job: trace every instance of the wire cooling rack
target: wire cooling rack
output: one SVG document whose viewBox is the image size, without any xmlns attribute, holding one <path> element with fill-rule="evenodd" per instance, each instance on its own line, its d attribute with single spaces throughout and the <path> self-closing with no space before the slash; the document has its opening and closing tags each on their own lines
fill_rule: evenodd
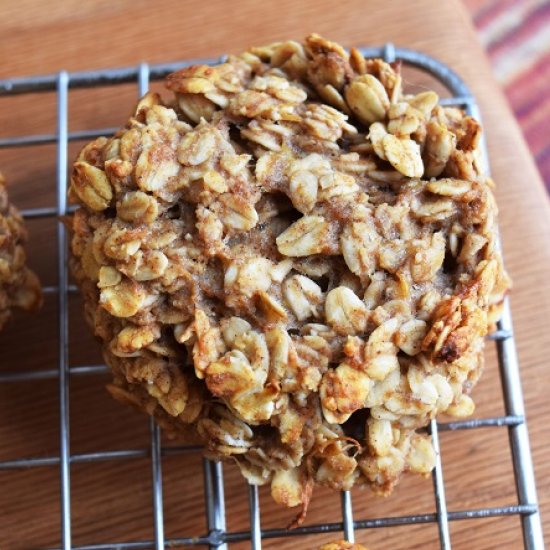
<svg viewBox="0 0 550 550">
<path fill-rule="evenodd" d="M 283 529 L 262 529 L 257 486 L 249 485 L 249 531 L 227 532 L 222 464 L 204 460 L 204 486 L 208 532 L 200 536 L 172 539 L 165 538 L 163 515 L 162 457 L 169 449 L 162 449 L 159 428 L 150 420 L 150 448 L 80 454 L 71 454 L 69 442 L 69 377 L 75 374 L 90 374 L 108 371 L 107 367 L 100 365 L 69 366 L 69 351 L 68 294 L 77 290 L 69 284 L 67 267 L 67 234 L 64 224 L 57 223 L 57 255 L 58 277 L 57 286 L 47 287 L 44 291 L 58 296 L 58 364 L 57 369 L 0 374 L 0 383 L 59 377 L 60 456 L 42 458 L 23 458 L 0 462 L 0 470 L 21 469 L 42 466 L 60 466 L 61 538 L 62 550 L 135 550 L 184 546 L 207 546 L 212 549 L 225 550 L 234 542 L 250 540 L 251 549 L 260 550 L 263 538 L 294 537 L 298 546 L 301 536 L 318 533 L 341 532 L 346 540 L 354 542 L 354 530 L 431 523 L 437 523 L 440 549 L 451 550 L 449 521 L 520 515 L 525 549 L 542 550 L 544 546 L 531 456 L 510 310 L 507 300 L 496 332 L 488 338 L 496 343 L 505 407 L 505 416 L 444 423 L 432 421 L 429 428 L 437 455 L 433 478 L 436 509 L 434 513 L 369 519 L 356 519 L 353 514 L 350 492 L 343 492 L 341 498 L 341 521 L 301 527 L 290 531 Z M 154 540 L 135 541 L 75 546 L 71 544 L 70 465 L 78 463 L 131 458 L 150 457 L 153 497 Z M 451 511 L 447 509 L 443 471 L 439 449 L 439 432 L 500 426 L 508 428 L 518 503 L 506 506 Z M 57 91 L 57 133 L 49 135 L 27 135 L 0 139 L 0 148 L 57 143 L 57 206 L 29 209 L 22 212 L 26 218 L 60 217 L 67 214 L 67 181 L 68 143 L 114 133 L 115 129 L 109 128 L 68 132 L 68 90 L 135 82 L 140 96 L 147 91 L 149 80 L 159 80 L 171 72 L 196 63 L 215 63 L 221 60 L 194 60 L 177 63 L 73 73 L 62 72 L 49 76 L 36 76 L 0 81 L 0 96 L 52 91 Z M 451 92 L 452 97 L 440 100 L 442 104 L 458 106 L 479 120 L 480 114 L 474 98 L 469 89 L 456 73 L 438 61 L 422 53 L 388 44 L 382 47 L 360 48 L 366 57 L 381 57 L 390 62 L 398 60 L 432 75 Z M 199 452 L 199 448 L 169 448 L 170 452 Z M 488 169 L 486 145 L 483 141 L 483 157 Z"/>
</svg>

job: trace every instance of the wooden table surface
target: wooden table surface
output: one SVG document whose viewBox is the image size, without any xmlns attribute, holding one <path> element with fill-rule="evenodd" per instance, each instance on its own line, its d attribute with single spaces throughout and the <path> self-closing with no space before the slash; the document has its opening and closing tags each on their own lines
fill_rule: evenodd
<svg viewBox="0 0 550 550">
<path fill-rule="evenodd" d="M 313 30 L 348 45 L 373 45 L 389 41 L 429 53 L 452 66 L 474 90 L 482 108 L 501 213 L 500 221 L 507 265 L 515 282 L 512 304 L 540 503 L 546 534 L 550 538 L 550 435 L 548 427 L 550 378 L 546 352 L 550 344 L 550 294 L 546 288 L 550 272 L 550 209 L 543 187 L 516 124 L 494 80 L 464 10 L 458 0 L 378 0 L 346 2 L 281 0 L 261 5 L 253 0 L 234 2 L 123 0 L 118 2 L 67 0 L 52 3 L 35 0 L 3 0 L 0 21 L 0 77 L 80 70 L 211 56 L 285 38 L 300 38 Z M 88 464 L 74 464 L 71 468 L 72 521 L 74 545 L 152 539 L 150 464 L 148 457 Z M 442 434 L 441 441 L 449 510 L 513 504 L 516 500 L 506 428 Z M 46 466 L 29 470 L 0 471 L 0 548 L 4 550 L 52 547 L 60 544 L 58 467 Z M 33 382 L 0 384 L 0 460 L 58 455 L 58 407 L 57 379 Z M 73 376 L 70 386 L 71 453 L 148 447 L 147 419 L 112 402 L 104 390 L 105 376 Z M 57 367 L 56 298 L 49 295 L 39 316 L 17 314 L 0 337 L 0 372 Z M 205 533 L 200 456 L 193 454 L 163 458 L 166 537 L 198 535 Z M 11 183 L 11 198 L 22 207 L 51 205 L 55 180 L 55 146 L 0 150 L 0 166 Z M 70 93 L 70 129 L 111 127 L 123 124 L 136 93 L 134 86 L 123 86 Z M 377 498 L 367 491 L 352 492 L 356 519 L 435 511 L 431 481 L 410 475 L 388 499 Z M 0 136 L 55 132 L 55 94 L 0 98 Z M 522 547 L 518 517 L 451 522 L 453 549 L 516 549 Z M 437 548 L 437 528 L 433 523 L 419 526 L 374 529 L 357 532 L 357 538 L 373 550 Z M 30 262 L 46 284 L 55 284 L 55 221 L 31 221 Z M 70 362 L 71 366 L 101 362 L 97 347 L 83 324 L 78 297 L 73 297 L 70 310 Z M 494 350 L 489 348 L 486 372 L 475 392 L 478 418 L 504 413 Z M 247 529 L 247 495 L 245 485 L 233 467 L 225 468 L 229 530 Z M 329 491 L 316 491 L 306 523 L 340 521 L 339 496 Z M 262 527 L 285 526 L 294 513 L 274 506 L 265 489 L 261 489 Z M 314 548 L 336 535 L 323 535 L 311 538 L 266 540 L 265 548 Z M 74 155 L 82 143 L 72 143 L 69 154 Z M 233 547 L 248 548 L 248 542 Z"/>
</svg>

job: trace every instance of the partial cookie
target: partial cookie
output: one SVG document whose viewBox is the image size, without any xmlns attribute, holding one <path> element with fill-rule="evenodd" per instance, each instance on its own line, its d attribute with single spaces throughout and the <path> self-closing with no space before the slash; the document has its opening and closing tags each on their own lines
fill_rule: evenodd
<svg viewBox="0 0 550 550">
<path fill-rule="evenodd" d="M 27 238 L 27 233 L 23 219 L 16 208 L 9 203 L 3 175 L 0 172 L 0 330 L 10 316 L 12 308 L 19 308 L 30 311 L 38 309 L 42 302 L 42 296 L 40 284 L 37 277 L 26 265 L 26 256 L 24 248 Z"/>
<path fill-rule="evenodd" d="M 509 284 L 496 243 L 496 207 L 489 180 L 481 171 L 478 159 L 480 124 L 457 109 L 440 107 L 436 93 L 404 94 L 398 64 L 388 65 L 312 35 L 304 43 L 286 42 L 250 50 L 215 67 L 193 66 L 168 76 L 166 83 L 176 99 L 165 104 L 157 94 L 146 94 L 126 126 L 111 139 L 101 138 L 84 147 L 74 166 L 70 192 L 81 206 L 73 218 L 73 270 L 84 294 L 87 314 L 113 373 L 112 395 L 153 415 L 168 433 L 202 441 L 210 458 L 234 460 L 250 482 L 270 485 L 274 500 L 288 506 L 306 506 L 315 483 L 341 490 L 368 483 L 377 493 L 389 493 L 403 472 L 430 473 L 435 459 L 429 435 L 416 431 L 440 413 L 467 417 L 475 408 L 469 393 L 482 371 L 484 337 L 495 321 Z"/>
</svg>

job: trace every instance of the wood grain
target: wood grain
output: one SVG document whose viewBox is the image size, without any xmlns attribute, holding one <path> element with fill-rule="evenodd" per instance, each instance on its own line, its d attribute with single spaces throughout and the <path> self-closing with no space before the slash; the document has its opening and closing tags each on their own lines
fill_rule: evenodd
<svg viewBox="0 0 550 550">
<path fill-rule="evenodd" d="M 260 6 L 253 0 L 231 2 L 122 0 L 118 2 L 65 0 L 53 3 L 36 0 L 3 0 L 0 24 L 0 77 L 131 65 L 144 60 L 154 63 L 198 56 L 206 57 L 284 38 L 300 38 L 313 30 L 348 45 L 372 45 L 388 41 L 427 52 L 447 63 L 463 76 L 479 98 L 485 123 L 501 212 L 501 228 L 507 264 L 515 283 L 512 304 L 540 500 L 546 534 L 550 536 L 550 437 L 547 418 L 550 414 L 549 380 L 546 352 L 550 344 L 550 294 L 546 288 L 550 269 L 550 209 L 542 185 L 516 124 L 494 80 L 462 6 L 455 0 L 341 2 L 280 0 Z M 74 545 L 152 538 L 150 462 L 145 459 L 72 465 L 72 509 Z M 449 510 L 516 503 L 506 428 L 442 434 L 442 446 Z M 0 473 L 0 549 L 5 550 L 59 546 L 59 484 L 56 466 Z M 58 396 L 56 379 L 33 383 L 0 384 L 0 461 L 27 456 L 55 456 L 58 452 Z M 148 443 L 147 419 L 111 401 L 104 390 L 105 376 L 73 377 L 70 387 L 71 453 L 146 447 Z M 57 363 L 56 298 L 49 296 L 41 313 L 34 317 L 18 314 L 0 336 L 0 371 L 56 368 Z M 197 455 L 167 456 L 163 461 L 167 537 L 198 535 L 205 533 L 200 459 Z M 51 205 L 55 180 L 55 147 L 50 145 L 24 149 L 0 150 L 0 165 L 11 184 L 11 197 L 20 207 Z M 137 92 L 131 86 L 70 92 L 70 129 L 121 125 Z M 356 519 L 435 511 L 431 481 L 410 476 L 389 499 L 377 498 L 367 491 L 353 491 Z M 0 99 L 0 137 L 55 131 L 55 95 L 45 94 Z M 518 518 L 453 522 L 453 549 L 514 549 L 522 547 Z M 436 525 L 358 531 L 357 538 L 374 549 L 437 548 Z M 45 284 L 55 284 L 55 222 L 44 220 L 31 222 L 30 259 Z M 73 297 L 70 312 L 70 365 L 92 364 L 101 361 L 96 346 L 83 322 L 79 300 Z M 493 348 L 488 350 L 487 370 L 475 393 L 478 417 L 502 414 L 503 407 Z M 235 468 L 227 467 L 226 484 L 229 530 L 247 529 L 247 490 Z M 340 520 L 339 496 L 320 489 L 315 495 L 307 523 Z M 285 526 L 293 513 L 275 506 L 261 489 L 263 528 Z M 338 535 L 321 535 L 312 538 L 266 540 L 265 548 L 315 548 Z M 71 144 L 72 156 L 82 144 Z M 248 548 L 249 543 L 238 543 L 233 548 Z"/>
</svg>

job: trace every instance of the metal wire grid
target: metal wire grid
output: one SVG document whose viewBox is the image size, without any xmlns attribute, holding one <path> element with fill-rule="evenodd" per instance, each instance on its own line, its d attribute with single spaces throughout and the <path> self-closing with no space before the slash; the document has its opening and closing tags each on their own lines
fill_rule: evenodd
<svg viewBox="0 0 550 550">
<path fill-rule="evenodd" d="M 69 377 L 105 372 L 109 369 L 103 365 L 68 366 L 68 294 L 77 290 L 69 284 L 67 265 L 67 234 L 63 223 L 57 223 L 58 285 L 44 290 L 58 295 L 58 367 L 50 370 L 6 373 L 0 374 L 0 382 L 25 381 L 59 377 L 60 435 L 60 455 L 55 457 L 25 458 L 0 462 L 0 471 L 59 464 L 61 497 L 61 537 L 63 550 L 106 550 L 113 547 L 122 550 L 135 550 L 153 547 L 157 550 L 180 545 L 206 545 L 213 549 L 226 550 L 231 542 L 250 540 L 253 550 L 261 549 L 263 539 L 279 537 L 297 537 L 314 533 L 343 532 L 345 539 L 354 542 L 354 530 L 438 522 L 440 549 L 447 550 L 451 548 L 449 521 L 500 516 L 521 515 L 524 547 L 529 550 L 542 550 L 544 546 L 519 373 L 519 369 L 513 334 L 510 307 L 506 299 L 498 330 L 489 337 L 496 342 L 506 416 L 444 423 L 431 422 L 430 429 L 437 456 L 433 477 L 436 511 L 432 513 L 374 519 L 355 520 L 352 510 L 351 492 L 343 492 L 341 498 L 342 521 L 301 527 L 290 531 L 283 529 L 262 530 L 257 486 L 249 485 L 250 531 L 230 532 L 226 530 L 222 464 L 204 460 L 204 485 L 208 531 L 204 536 L 166 539 L 164 535 L 162 482 L 162 455 L 199 451 L 199 447 L 162 448 L 159 427 L 150 420 L 150 448 L 70 455 L 69 434 Z M 153 493 L 154 540 L 106 544 L 71 545 L 70 464 L 150 456 Z M 447 511 L 444 478 L 439 449 L 439 431 L 469 430 L 484 427 L 508 427 L 518 502 L 508 506 L 454 511 Z M 139 96 L 146 92 L 150 80 L 158 80 L 175 70 L 197 63 L 215 63 L 221 60 L 196 60 L 152 66 L 143 63 L 137 67 L 73 73 L 63 71 L 56 75 L 29 77 L 0 81 L 0 96 L 45 91 L 57 91 L 57 133 L 50 135 L 28 135 L 0 139 L 0 148 L 27 146 L 48 143 L 57 143 L 57 206 L 31 209 L 22 212 L 26 218 L 60 217 L 67 213 L 67 142 L 113 134 L 114 128 L 68 132 L 68 99 L 69 89 L 137 82 Z M 459 106 L 478 119 L 480 115 L 476 102 L 469 89 L 456 73 L 438 61 L 422 53 L 387 44 L 383 47 L 361 48 L 366 57 L 381 57 L 390 62 L 397 59 L 431 74 L 449 89 L 453 97 L 441 100 L 442 104 Z M 487 164 L 487 148 L 483 142 L 483 158 Z"/>
</svg>

